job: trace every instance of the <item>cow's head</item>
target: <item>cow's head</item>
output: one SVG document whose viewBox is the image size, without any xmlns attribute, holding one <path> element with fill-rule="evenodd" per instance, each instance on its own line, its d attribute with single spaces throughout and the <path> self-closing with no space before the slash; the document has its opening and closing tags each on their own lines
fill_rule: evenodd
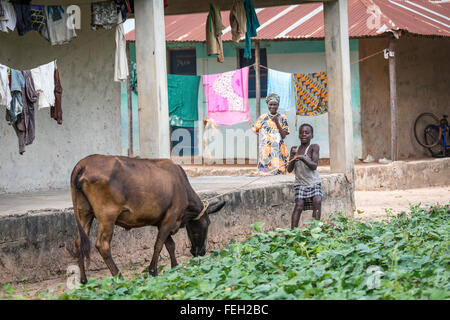
<svg viewBox="0 0 450 320">
<path fill-rule="evenodd" d="M 186 227 L 188 236 L 191 243 L 191 253 L 194 257 L 199 256 L 204 256 L 206 253 L 206 243 L 208 231 L 208 228 L 210 224 L 209 214 L 217 212 L 225 205 L 225 201 L 217 201 L 209 205 L 206 211 L 199 218 L 195 217 L 191 220 L 186 223 Z"/>
</svg>

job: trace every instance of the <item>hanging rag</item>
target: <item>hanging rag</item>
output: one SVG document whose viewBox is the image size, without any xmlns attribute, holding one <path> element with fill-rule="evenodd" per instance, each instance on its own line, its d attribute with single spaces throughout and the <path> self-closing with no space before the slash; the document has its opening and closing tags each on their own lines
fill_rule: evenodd
<svg viewBox="0 0 450 320">
<path fill-rule="evenodd" d="M 19 138 L 19 146 L 30 145 L 34 141 L 35 137 L 35 114 L 34 103 L 38 100 L 38 96 L 34 86 L 33 79 L 30 70 L 26 70 L 21 72 L 25 80 L 25 86 L 22 93 L 23 95 L 23 113 L 19 117 L 19 121 L 15 123 L 16 127 L 26 129 L 23 131 L 15 130 Z M 23 146 L 21 154 L 25 151 Z"/>
<path fill-rule="evenodd" d="M 278 94 L 280 98 L 279 107 L 278 111 L 289 111 L 291 103 L 291 97 L 292 77 L 293 77 L 291 73 L 282 72 L 271 69 L 269 69 L 268 74 L 268 82 L 267 93 L 274 93 Z"/>
<path fill-rule="evenodd" d="M 136 94 L 138 94 L 137 81 L 137 75 L 136 64 L 137 63 L 133 62 L 131 64 L 130 82 L 130 86 L 132 91 Z"/>
<path fill-rule="evenodd" d="M 19 70 L 11 69 L 11 98 L 12 96 L 11 102 L 10 109 L 6 111 L 6 120 L 11 124 L 17 121 L 18 115 L 22 113 L 23 109 L 23 105 L 22 90 L 25 85 L 25 80 L 22 74 Z"/>
<path fill-rule="evenodd" d="M 5 11 L 3 7 L 2 2 L 0 2 L 0 19 L 6 18 L 5 17 Z"/>
<path fill-rule="evenodd" d="M 9 85 L 8 72 L 8 67 L 3 65 L 0 65 L 0 107 L 4 107 L 8 110 L 10 109 L 10 105 L 12 98 Z"/>
<path fill-rule="evenodd" d="M 47 22 L 47 34 L 41 32 L 42 35 L 50 41 L 52 45 L 62 45 L 67 43 L 73 38 L 77 36 L 74 28 L 70 27 L 71 23 L 68 23 L 70 16 L 67 11 L 67 6 L 45 6 L 45 14 Z M 58 13 L 57 18 L 60 14 L 60 19 L 55 19 L 55 15 L 56 11 Z"/>
<path fill-rule="evenodd" d="M 3 9 L 4 13 L 4 14 L 0 19 L 0 31 L 6 32 L 14 30 L 16 26 L 17 22 L 16 13 L 13 5 L 8 1 L 1 1 L 0 3 Z"/>
<path fill-rule="evenodd" d="M 213 118 L 218 125 L 232 125 L 250 120 L 248 100 L 248 83 L 249 67 L 245 67 L 237 70 L 219 74 L 203 75 L 203 83 L 208 112 L 208 118 Z"/>
<path fill-rule="evenodd" d="M 232 7 L 230 11 L 230 22 L 232 37 L 232 41 L 236 43 L 240 42 L 241 35 L 245 34 L 247 29 L 246 28 L 247 20 L 245 8 L 242 0 L 234 0 Z"/>
<path fill-rule="evenodd" d="M 39 97 L 37 105 L 38 105 L 38 109 L 47 108 L 55 105 L 55 93 L 54 95 L 55 87 L 54 77 L 55 67 L 55 60 L 49 63 L 30 70 L 34 81 L 34 85 L 37 92 L 39 92 Z"/>
<path fill-rule="evenodd" d="M 244 0 L 244 6 L 246 13 L 247 24 L 246 25 L 246 33 L 244 53 L 244 58 L 249 59 L 253 58 L 252 57 L 251 50 L 251 37 L 256 37 L 257 35 L 257 29 L 260 25 L 259 21 L 256 14 L 252 0 Z"/>
<path fill-rule="evenodd" d="M 210 4 L 209 14 L 208 14 L 206 26 L 206 37 L 207 55 L 209 56 L 213 54 L 217 54 L 217 62 L 224 62 L 223 48 L 222 39 L 222 30 L 226 28 L 222 23 L 221 15 L 219 7 L 215 4 Z"/>
<path fill-rule="evenodd" d="M 91 29 L 96 30 L 99 28 L 110 29 L 120 22 L 120 18 L 118 18 L 117 12 L 117 8 L 116 3 L 112 0 L 108 1 L 105 1 L 93 3 L 91 5 Z"/>
<path fill-rule="evenodd" d="M 308 116 L 314 116 L 326 113 L 328 112 L 327 80 L 326 72 L 316 72 L 318 73 L 300 74 L 294 74 L 294 81 L 296 92 L 296 99 L 297 115 Z"/>
<path fill-rule="evenodd" d="M 32 26 L 33 30 L 37 31 L 41 33 L 42 33 L 44 28 L 46 28 L 46 23 L 45 10 L 44 6 L 40 5 L 30 5 L 30 10 Z"/>
<path fill-rule="evenodd" d="M 170 124 L 173 126 L 194 127 L 194 122 L 198 120 L 198 95 L 200 79 L 200 76 L 190 75 L 178 75 L 168 74 L 167 78 L 168 88 L 168 97 Z"/>
<path fill-rule="evenodd" d="M 16 15 L 16 25 L 18 32 L 20 36 L 26 35 L 25 34 L 30 31 L 33 30 L 32 26 L 31 13 L 30 6 L 29 4 L 13 3 Z"/>
<path fill-rule="evenodd" d="M 126 47 L 126 42 L 124 30 L 123 23 L 119 23 L 116 27 L 115 41 L 116 43 L 115 59 L 114 76 L 114 81 L 118 82 L 127 81 L 129 73 L 127 56 Z M 118 14 L 118 19 L 120 19 L 121 13 Z"/>
<path fill-rule="evenodd" d="M 54 92 L 55 102 L 54 106 L 50 106 L 50 115 L 52 119 L 56 120 L 58 124 L 62 125 L 62 95 L 63 89 L 61 85 L 59 73 L 55 62 L 54 79 L 54 86 L 55 84 Z"/>
</svg>

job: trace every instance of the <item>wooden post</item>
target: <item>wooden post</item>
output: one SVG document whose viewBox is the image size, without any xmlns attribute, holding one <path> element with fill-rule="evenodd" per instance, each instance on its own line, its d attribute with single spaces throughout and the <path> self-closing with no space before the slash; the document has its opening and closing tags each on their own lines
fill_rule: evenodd
<svg viewBox="0 0 450 320">
<path fill-rule="evenodd" d="M 350 66 L 349 49 L 348 22 L 348 11 L 347 0 L 329 1 L 323 3 L 324 13 L 326 72 L 327 70 L 328 108 L 329 135 L 330 155 L 330 168 L 332 173 L 344 173 L 347 181 L 351 184 L 352 191 L 349 199 L 353 210 L 355 210 L 354 185 L 353 131 L 352 115 L 351 94 Z"/>
<path fill-rule="evenodd" d="M 162 0 L 135 0 L 135 15 L 137 75 L 139 87 L 138 103 L 140 156 L 142 158 L 170 158 L 170 137 L 168 103 L 167 76 L 165 29 L 164 12 L 164 4 Z"/>
<path fill-rule="evenodd" d="M 395 49 L 395 39 L 390 39 L 389 44 L 389 71 L 390 93 L 390 102 L 391 124 L 391 157 L 392 161 L 398 161 L 398 135 L 397 126 L 398 122 L 397 111 L 397 105 L 396 82 L 396 72 Z"/>
<path fill-rule="evenodd" d="M 256 90 L 255 94 L 256 102 L 256 122 L 259 118 L 261 113 L 261 108 L 260 104 L 261 94 L 260 72 L 260 42 L 259 40 L 255 40 L 255 80 Z M 260 158 L 259 147 L 259 133 L 257 136 L 257 166 L 259 163 Z"/>
<path fill-rule="evenodd" d="M 128 115 L 128 133 L 129 137 L 128 141 L 129 145 L 128 150 L 128 155 L 129 157 L 133 157 L 134 152 L 133 151 L 134 147 L 133 142 L 133 125 L 132 104 L 132 100 L 131 79 L 131 68 L 130 45 L 127 41 L 126 46 L 128 62 L 129 75 L 127 81 L 127 93 Z"/>
</svg>

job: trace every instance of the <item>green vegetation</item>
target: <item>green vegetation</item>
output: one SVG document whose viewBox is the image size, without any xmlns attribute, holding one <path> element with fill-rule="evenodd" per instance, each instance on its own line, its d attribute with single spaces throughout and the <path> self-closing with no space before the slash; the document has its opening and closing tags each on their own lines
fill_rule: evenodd
<svg viewBox="0 0 450 320">
<path fill-rule="evenodd" d="M 280 229 L 261 233 L 262 223 L 254 223 L 255 232 L 245 243 L 231 242 L 226 249 L 213 251 L 209 257 L 195 258 L 188 263 L 166 271 L 160 276 L 155 278 L 143 275 L 128 281 L 110 277 L 100 280 L 92 279 L 84 286 L 60 295 L 58 299 L 446 299 L 450 298 L 450 254 L 449 250 L 450 220 L 450 205 L 427 207 L 411 207 L 410 213 L 403 213 L 384 221 L 372 222 L 346 218 L 339 214 L 332 218 L 330 223 L 313 221 L 301 230 Z"/>
</svg>

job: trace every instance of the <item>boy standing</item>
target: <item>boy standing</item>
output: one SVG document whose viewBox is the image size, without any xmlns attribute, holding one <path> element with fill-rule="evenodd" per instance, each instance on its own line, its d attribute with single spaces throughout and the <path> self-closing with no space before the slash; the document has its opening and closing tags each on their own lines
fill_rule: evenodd
<svg viewBox="0 0 450 320">
<path fill-rule="evenodd" d="M 321 213 L 321 203 L 322 199 L 321 180 L 317 169 L 319 157 L 319 145 L 309 143 L 313 137 L 313 127 L 307 123 L 300 126 L 299 137 L 301 144 L 297 147 L 291 147 L 290 157 L 287 170 L 290 174 L 294 169 L 296 183 L 294 188 L 295 196 L 294 195 L 295 205 L 292 217 L 291 228 L 298 227 L 300 216 L 303 210 L 313 210 L 312 217 L 320 221 Z"/>
</svg>

